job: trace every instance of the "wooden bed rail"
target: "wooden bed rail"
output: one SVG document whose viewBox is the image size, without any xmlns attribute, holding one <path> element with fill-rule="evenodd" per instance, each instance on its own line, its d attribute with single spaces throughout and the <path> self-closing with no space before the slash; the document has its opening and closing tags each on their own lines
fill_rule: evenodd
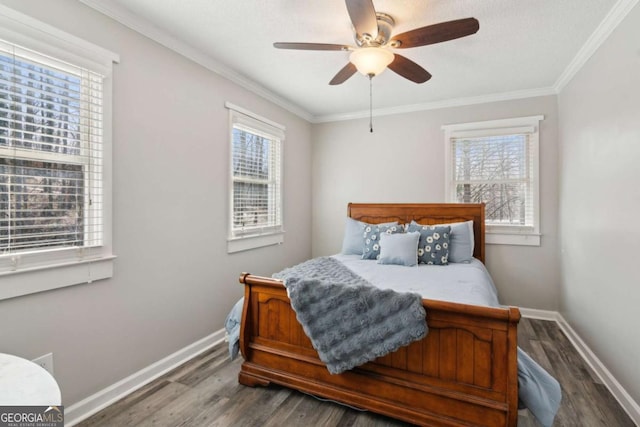
<svg viewBox="0 0 640 427">
<path fill-rule="evenodd" d="M 438 300 L 427 299 L 423 299 L 423 306 L 443 312 L 451 312 L 458 313 L 462 310 L 469 315 L 478 315 L 487 318 L 492 318 L 502 320 L 510 320 L 511 322 L 518 323 L 521 317 L 518 307 L 508 307 L 498 308 L 461 304 Z M 239 282 L 243 284 L 259 285 L 276 289 L 279 289 L 284 286 L 281 280 L 267 277 L 254 275 L 245 272 L 240 275 Z"/>
</svg>

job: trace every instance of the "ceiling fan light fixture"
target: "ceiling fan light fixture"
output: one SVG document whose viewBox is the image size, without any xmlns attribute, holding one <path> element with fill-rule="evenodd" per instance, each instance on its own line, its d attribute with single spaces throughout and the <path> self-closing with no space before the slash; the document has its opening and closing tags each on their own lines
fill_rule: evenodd
<svg viewBox="0 0 640 427">
<path fill-rule="evenodd" d="M 395 55 L 390 51 L 381 47 L 364 47 L 353 51 L 350 56 L 350 62 L 355 65 L 359 72 L 367 76 L 371 75 L 375 76 L 383 72 L 390 63 L 393 62 Z"/>
</svg>

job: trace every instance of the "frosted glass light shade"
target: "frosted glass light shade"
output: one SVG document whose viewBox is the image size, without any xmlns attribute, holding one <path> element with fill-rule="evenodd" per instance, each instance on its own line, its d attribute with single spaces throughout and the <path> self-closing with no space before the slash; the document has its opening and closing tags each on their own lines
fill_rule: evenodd
<svg viewBox="0 0 640 427">
<path fill-rule="evenodd" d="M 388 50 L 380 47 L 365 47 L 353 51 L 350 56 L 350 62 L 354 64 L 359 72 L 365 75 L 377 75 L 384 71 L 389 64 L 394 60 L 394 54 Z"/>
</svg>

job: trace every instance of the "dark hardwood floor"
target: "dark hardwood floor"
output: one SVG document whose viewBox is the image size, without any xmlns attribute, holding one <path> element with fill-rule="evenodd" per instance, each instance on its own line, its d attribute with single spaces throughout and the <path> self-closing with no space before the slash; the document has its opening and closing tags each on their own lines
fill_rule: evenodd
<svg viewBox="0 0 640 427">
<path fill-rule="evenodd" d="M 368 426 L 408 426 L 408 424 L 375 414 L 360 411 L 277 386 L 252 388 L 239 385 L 237 379 L 242 357 L 230 362 L 225 344 L 211 349 L 77 425 L 82 427 L 107 426 L 265 426 L 273 427 L 286 426 Z M 593 426 L 622 427 L 635 425 L 575 350 L 555 322 L 522 318 L 519 327 L 519 345 L 559 381 L 563 391 L 563 398 L 554 426 L 589 427 Z M 527 410 L 520 412 L 518 425 L 526 427 L 539 425 Z"/>
</svg>

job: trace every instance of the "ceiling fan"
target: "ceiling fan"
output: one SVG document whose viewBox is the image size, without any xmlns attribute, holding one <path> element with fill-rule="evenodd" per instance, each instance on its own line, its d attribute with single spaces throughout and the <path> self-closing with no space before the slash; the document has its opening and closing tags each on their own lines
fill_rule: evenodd
<svg viewBox="0 0 640 427">
<path fill-rule="evenodd" d="M 474 18 L 468 18 L 444 22 L 419 28 L 397 35 L 391 35 L 395 22 L 391 16 L 383 13 L 377 13 L 371 0 L 345 0 L 348 13 L 354 28 L 356 47 L 347 45 L 314 43 L 298 43 L 280 42 L 274 43 L 274 47 L 281 49 L 314 50 L 325 51 L 351 51 L 350 62 L 335 75 L 329 84 L 336 85 L 343 83 L 358 71 L 371 78 L 388 68 L 403 77 L 416 83 L 423 83 L 431 78 L 431 74 L 419 65 L 407 58 L 390 50 L 418 47 L 438 43 L 463 37 L 476 33 L 479 29 L 479 22 Z"/>
</svg>

